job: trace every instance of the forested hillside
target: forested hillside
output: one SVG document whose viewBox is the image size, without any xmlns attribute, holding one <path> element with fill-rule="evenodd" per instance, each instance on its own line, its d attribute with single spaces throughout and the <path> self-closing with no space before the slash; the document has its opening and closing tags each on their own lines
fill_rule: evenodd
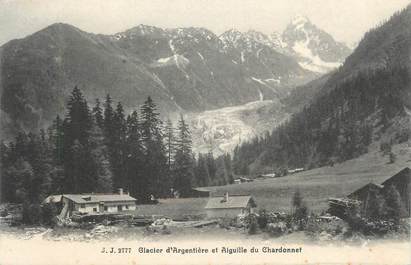
<svg viewBox="0 0 411 265">
<path fill-rule="evenodd" d="M 172 197 L 177 195 L 183 197 L 189 196 L 193 186 L 222 185 L 233 182 L 230 155 L 214 158 L 212 153 L 195 157 L 192 151 L 191 131 L 181 115 L 176 127 L 169 121 L 164 123 L 161 119 L 155 103 L 149 96 L 138 112 L 135 110 L 127 116 L 120 101 L 115 105 L 108 94 L 103 104 L 97 99 L 93 107 L 90 107 L 81 90 L 75 87 L 68 100 L 65 118 L 57 117 L 49 128 L 36 133 L 19 132 L 15 139 L 9 142 L 1 141 L 1 200 L 8 202 L 23 202 L 27 209 L 36 209 L 44 198 L 50 194 L 75 193 L 110 193 L 119 188 L 124 188 L 141 203 L 147 202 L 151 195 L 162 198 Z"/>
<path fill-rule="evenodd" d="M 411 135 L 410 128 L 410 120 L 408 112 L 411 96 L 410 70 L 411 24 L 411 5 L 396 14 L 386 23 L 367 33 L 357 48 L 342 67 L 325 81 L 319 81 L 319 87 L 314 88 L 319 92 L 314 100 L 291 118 L 268 135 L 237 147 L 234 154 L 233 160 L 235 172 L 239 174 L 253 173 L 269 170 L 275 170 L 298 167 L 311 168 L 346 160 L 366 152 L 370 144 L 374 141 L 380 141 L 382 147 L 395 143 L 407 141 Z"/>
</svg>

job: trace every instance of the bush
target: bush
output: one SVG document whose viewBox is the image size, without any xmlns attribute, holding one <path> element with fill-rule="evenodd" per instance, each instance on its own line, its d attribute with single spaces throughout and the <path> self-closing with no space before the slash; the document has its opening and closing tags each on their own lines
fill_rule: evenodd
<svg viewBox="0 0 411 265">
<path fill-rule="evenodd" d="M 389 155 L 389 163 L 392 164 L 396 162 L 396 155 L 392 152 L 390 152 Z"/>
<path fill-rule="evenodd" d="M 41 214 L 42 224 L 49 226 L 53 225 L 55 220 L 54 219 L 57 214 L 57 209 L 53 203 L 46 203 L 48 204 L 44 204 L 41 208 Z"/>
<path fill-rule="evenodd" d="M 220 218 L 218 222 L 218 223 L 221 228 L 230 229 L 232 227 L 238 227 L 236 218 Z"/>
<path fill-rule="evenodd" d="M 260 229 L 265 229 L 267 225 L 268 221 L 268 215 L 265 209 L 263 209 L 259 211 L 259 216 L 257 218 L 258 225 Z"/>
<path fill-rule="evenodd" d="M 345 214 L 346 218 L 344 219 L 347 223 L 349 227 L 349 234 L 353 232 L 362 232 L 364 229 L 365 225 L 365 221 L 361 217 L 360 215 L 358 206 L 353 206 L 355 207 L 347 208 Z"/>
<path fill-rule="evenodd" d="M 292 204 L 294 209 L 292 219 L 293 224 L 296 225 L 298 230 L 302 230 L 304 229 L 307 222 L 308 216 L 308 209 L 303 200 L 303 198 L 298 190 L 294 193 Z"/>
<path fill-rule="evenodd" d="M 23 211 L 22 215 L 23 219 L 22 218 L 23 223 L 27 224 L 34 225 L 40 224 L 41 220 L 41 209 L 40 204 L 36 203 L 23 202 Z"/>
<path fill-rule="evenodd" d="M 257 233 L 258 225 L 257 218 L 254 214 L 250 214 L 248 217 L 248 232 L 250 235 L 255 234 Z"/>
<path fill-rule="evenodd" d="M 276 223 L 269 223 L 267 226 L 267 231 L 271 236 L 278 237 L 286 233 L 287 231 L 287 224 L 284 222 L 280 222 Z"/>
</svg>

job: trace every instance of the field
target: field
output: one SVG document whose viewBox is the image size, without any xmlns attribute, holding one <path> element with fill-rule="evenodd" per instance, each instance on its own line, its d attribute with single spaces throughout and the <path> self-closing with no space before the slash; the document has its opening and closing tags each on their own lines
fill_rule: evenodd
<svg viewBox="0 0 411 265">
<path fill-rule="evenodd" d="M 291 209 L 291 200 L 295 191 L 299 190 L 303 196 L 306 203 L 310 210 L 318 213 L 327 209 L 327 199 L 330 197 L 342 197 L 346 196 L 357 189 L 370 182 L 381 183 L 405 167 L 411 167 L 411 148 L 409 144 L 394 145 L 393 150 L 397 157 L 396 162 L 388 165 L 388 157 L 383 155 L 376 147 L 368 153 L 358 158 L 350 160 L 332 167 L 324 167 L 306 171 L 280 178 L 256 180 L 250 183 L 236 184 L 209 188 L 215 194 L 222 194 L 227 191 L 230 194 L 251 194 L 255 199 L 259 209 L 263 208 L 268 210 L 289 212 Z M 208 198 L 191 198 L 189 199 L 176 199 L 160 200 L 160 204 L 156 205 L 139 205 L 136 213 L 140 215 L 164 215 L 172 217 L 186 215 L 199 215 L 204 214 L 204 207 Z"/>
</svg>

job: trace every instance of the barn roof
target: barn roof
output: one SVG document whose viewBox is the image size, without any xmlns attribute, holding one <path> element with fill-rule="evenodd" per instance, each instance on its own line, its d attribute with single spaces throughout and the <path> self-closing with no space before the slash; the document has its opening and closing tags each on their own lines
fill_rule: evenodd
<svg viewBox="0 0 411 265">
<path fill-rule="evenodd" d="M 403 184 L 405 184 L 410 183 L 411 177 L 411 169 L 408 167 L 406 167 L 400 171 L 396 174 L 383 182 L 382 185 L 384 185 L 384 186 L 392 184 L 394 182 L 399 182 Z"/>
<path fill-rule="evenodd" d="M 252 207 L 256 207 L 256 204 L 252 196 L 246 195 L 229 195 L 227 200 L 225 200 L 225 196 L 219 196 L 210 198 L 207 203 L 205 207 L 205 209 L 219 209 L 238 208 L 246 208 L 250 202 Z"/>
<path fill-rule="evenodd" d="M 370 183 L 367 184 L 356 190 L 347 196 L 349 197 L 349 198 L 357 196 L 361 194 L 361 193 L 368 192 L 371 190 L 381 190 L 383 187 L 383 185 L 378 184 L 370 182 Z"/>
<path fill-rule="evenodd" d="M 44 199 L 43 203 L 57 203 L 61 201 L 62 195 L 52 195 L 48 196 L 48 197 Z"/>
<path fill-rule="evenodd" d="M 127 194 L 63 194 L 62 196 L 67 198 L 72 201 L 76 203 L 90 203 L 109 202 L 132 202 L 137 200 Z"/>
</svg>

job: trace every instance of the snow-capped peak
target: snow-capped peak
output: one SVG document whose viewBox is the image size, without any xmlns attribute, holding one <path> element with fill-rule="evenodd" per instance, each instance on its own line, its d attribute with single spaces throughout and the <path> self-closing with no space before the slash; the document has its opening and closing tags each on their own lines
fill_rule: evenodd
<svg viewBox="0 0 411 265">
<path fill-rule="evenodd" d="M 292 20 L 283 33 L 282 37 L 288 51 L 296 56 L 301 66 L 311 71 L 325 73 L 339 66 L 349 54 L 351 51 L 347 46 L 334 40 L 334 39 L 331 35 L 315 26 L 306 16 L 298 15 Z"/>
<path fill-rule="evenodd" d="M 291 24 L 295 26 L 299 25 L 303 25 L 309 22 L 309 19 L 305 16 L 301 15 L 297 15 L 291 20 Z"/>
</svg>

